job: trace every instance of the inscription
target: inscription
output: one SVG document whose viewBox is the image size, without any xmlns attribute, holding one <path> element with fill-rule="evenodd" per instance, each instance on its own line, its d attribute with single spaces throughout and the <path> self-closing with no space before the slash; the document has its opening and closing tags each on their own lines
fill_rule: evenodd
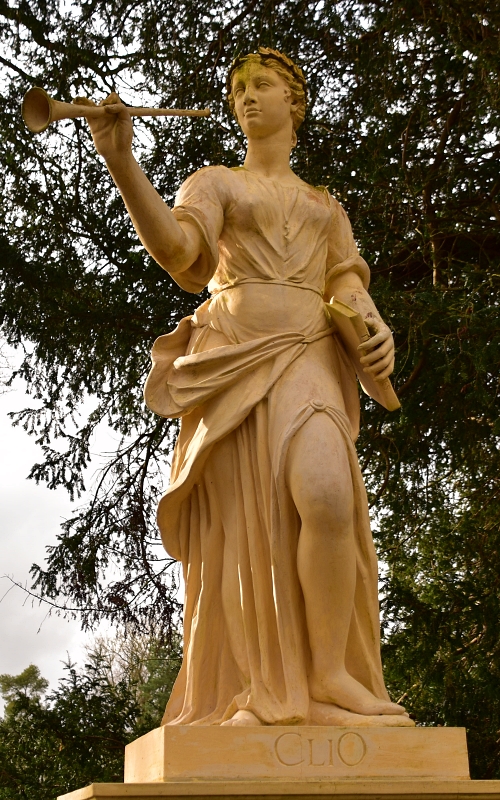
<svg viewBox="0 0 500 800">
<path fill-rule="evenodd" d="M 332 766 L 332 740 L 326 740 L 308 739 L 309 747 L 309 766 Z"/>
<path fill-rule="evenodd" d="M 283 734 L 276 739 L 275 744 L 275 751 L 278 761 L 285 766 L 297 766 L 304 761 L 302 754 L 302 742 L 300 734 L 291 732 Z"/>
<path fill-rule="evenodd" d="M 355 766 L 361 762 L 365 755 L 366 751 L 366 745 L 360 734 L 349 732 L 340 737 L 337 748 L 339 757 L 347 766 Z"/>
<path fill-rule="evenodd" d="M 366 753 L 366 746 L 364 740 L 359 734 L 352 732 L 345 733 L 335 743 L 334 739 L 316 738 L 304 738 L 299 732 L 287 732 L 277 737 L 274 747 L 276 758 L 281 765 L 288 767 L 296 767 L 300 765 L 307 767 L 334 767 L 336 755 L 345 766 L 355 766 L 361 762 Z"/>
</svg>

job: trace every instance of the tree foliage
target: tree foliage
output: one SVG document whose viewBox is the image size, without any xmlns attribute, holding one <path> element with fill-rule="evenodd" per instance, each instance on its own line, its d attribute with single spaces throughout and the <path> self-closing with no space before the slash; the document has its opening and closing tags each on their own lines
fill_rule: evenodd
<svg viewBox="0 0 500 800">
<path fill-rule="evenodd" d="M 180 662 L 179 639 L 175 636 L 170 647 L 160 646 L 156 640 L 145 637 L 122 637 L 110 640 L 100 639 L 89 649 L 87 662 L 81 670 L 68 662 L 65 674 L 56 689 L 47 694 L 48 683 L 33 664 L 17 676 L 0 675 L 0 691 L 6 703 L 4 716 L 0 721 L 0 800 L 54 800 L 57 796 L 92 782 L 123 782 L 123 761 L 125 745 L 160 724 L 166 699 L 170 693 Z"/>
<path fill-rule="evenodd" d="M 103 617 L 140 626 L 159 619 L 167 626 L 176 610 L 171 564 L 160 552 L 152 515 L 167 469 L 176 424 L 157 419 L 143 408 L 141 393 L 151 342 L 200 301 L 184 293 L 143 253 L 82 122 L 65 123 L 36 138 L 23 128 L 18 111 L 20 97 L 31 83 L 41 84 L 59 100 L 82 94 L 98 98 L 115 88 L 128 103 L 212 108 L 212 119 L 137 122 L 136 149 L 144 169 L 168 201 L 186 175 L 208 163 L 238 164 L 242 156 L 243 141 L 222 100 L 223 75 L 233 55 L 264 44 L 280 48 L 299 61 L 309 78 L 311 105 L 294 155 L 296 171 L 309 183 L 327 185 L 348 210 L 360 248 L 373 269 L 373 295 L 395 332 L 398 354 L 396 381 L 404 409 L 392 416 L 364 400 L 362 433 L 358 446 L 375 514 L 377 545 L 384 564 L 383 589 L 384 659 L 389 687 L 424 724 L 467 725 L 474 776 L 499 777 L 499 566 L 500 470 L 498 289 L 500 285 L 499 70 L 500 8 L 491 0 L 321 0 L 251 0 L 243 5 L 223 0 L 202 9 L 190 0 L 84 1 L 67 6 L 53 0 L 0 2 L 0 35 L 5 45 L 4 100 L 0 113 L 2 163 L 0 302 L 5 335 L 11 344 L 26 347 L 20 372 L 37 402 L 16 419 L 39 439 L 44 460 L 31 471 L 34 478 L 81 493 L 93 430 L 104 420 L 124 438 L 91 502 L 66 523 L 45 564 L 34 568 L 35 587 L 46 597 L 80 611 L 85 626 Z M 75 427 L 72 422 L 87 394 L 95 398 L 95 410 Z"/>
</svg>

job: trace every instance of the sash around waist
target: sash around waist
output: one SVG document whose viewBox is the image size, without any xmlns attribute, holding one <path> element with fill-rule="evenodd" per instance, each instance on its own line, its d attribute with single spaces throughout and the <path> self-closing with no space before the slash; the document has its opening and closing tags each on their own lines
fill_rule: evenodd
<svg viewBox="0 0 500 800">
<path fill-rule="evenodd" d="M 316 286 L 305 282 L 297 283 L 289 280 L 281 279 L 271 279 L 252 277 L 248 277 L 246 278 L 238 279 L 233 283 L 223 285 L 211 292 L 211 296 L 215 296 L 223 291 L 225 291 L 246 284 L 264 284 L 281 285 L 306 290 L 313 291 L 321 297 L 323 297 L 323 290 Z"/>
<path fill-rule="evenodd" d="M 238 384 L 238 403 L 248 404 L 253 394 L 263 397 L 288 366 L 293 361 L 310 345 L 335 333 L 335 328 L 330 326 L 309 335 L 292 331 L 269 335 L 238 344 L 230 344 L 191 353 L 187 352 L 191 329 L 191 318 L 185 318 L 175 331 L 156 340 L 152 353 L 153 365 L 145 386 L 145 401 L 150 409 L 164 417 L 180 417 L 206 402 L 216 395 L 228 390 Z"/>
</svg>

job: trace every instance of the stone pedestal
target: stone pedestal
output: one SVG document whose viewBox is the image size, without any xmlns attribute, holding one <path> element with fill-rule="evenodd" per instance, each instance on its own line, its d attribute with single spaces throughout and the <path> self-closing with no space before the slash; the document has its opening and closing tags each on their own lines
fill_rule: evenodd
<svg viewBox="0 0 500 800">
<path fill-rule="evenodd" d="M 126 746 L 124 783 L 160 782 L 186 780 L 281 780 L 300 779 L 333 780 L 359 778 L 443 778 L 464 780 L 469 778 L 469 771 L 465 728 L 405 728 L 293 727 L 225 727 L 165 726 L 154 730 Z"/>
<path fill-rule="evenodd" d="M 318 796 L 339 799 L 394 800 L 405 797 L 433 800 L 462 797 L 477 800 L 485 795 L 500 800 L 500 781 L 470 781 L 465 730 L 458 728 L 265 727 L 259 728 L 171 726 L 154 730 L 127 746 L 125 760 L 125 782 L 121 784 L 96 784 L 62 796 L 58 800 L 84 800 L 166 798 L 173 800 L 211 800 L 215 799 L 256 800 L 270 796 L 280 800 L 297 795 L 302 800 L 312 800 Z"/>
</svg>

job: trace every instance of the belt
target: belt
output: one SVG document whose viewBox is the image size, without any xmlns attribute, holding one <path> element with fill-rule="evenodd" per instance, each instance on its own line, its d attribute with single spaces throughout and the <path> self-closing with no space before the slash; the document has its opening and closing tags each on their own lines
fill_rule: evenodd
<svg viewBox="0 0 500 800">
<path fill-rule="evenodd" d="M 288 286 L 315 292 L 321 297 L 323 297 L 323 291 L 316 286 L 305 282 L 299 283 L 285 280 L 275 279 L 265 279 L 250 277 L 237 280 L 234 283 L 223 285 L 212 293 L 214 295 L 226 290 L 231 289 L 244 284 L 268 284 Z"/>
</svg>

